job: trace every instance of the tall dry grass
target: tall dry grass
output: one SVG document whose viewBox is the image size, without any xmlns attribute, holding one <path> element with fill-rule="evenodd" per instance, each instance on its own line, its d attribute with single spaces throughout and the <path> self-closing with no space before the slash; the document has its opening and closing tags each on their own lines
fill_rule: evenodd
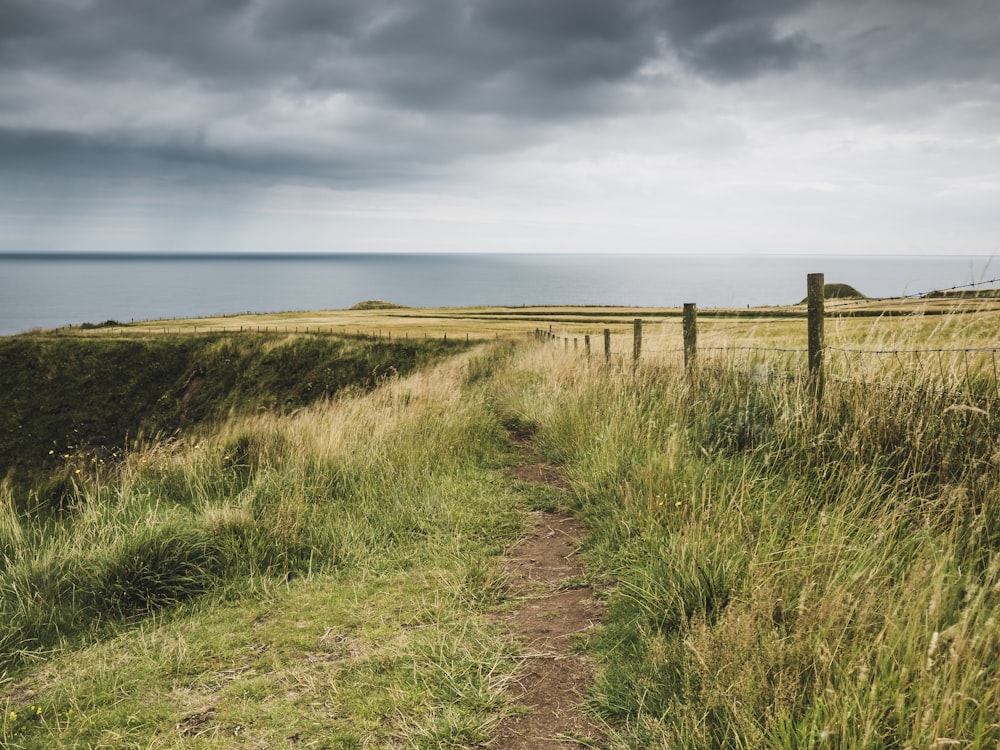
<svg viewBox="0 0 1000 750">
<path fill-rule="evenodd" d="M 222 596 L 243 596 L 260 581 L 324 573 L 373 576 L 415 563 L 446 566 L 473 557 L 482 563 L 519 530 L 522 520 L 509 493 L 489 469 L 505 459 L 506 437 L 480 398 L 466 388 L 470 357 L 461 356 L 408 378 L 391 379 L 369 394 L 353 393 L 314 404 L 288 416 L 270 413 L 238 418 L 183 440 L 153 444 L 130 454 L 120 466 L 77 475 L 73 497 L 62 518 L 18 515 L 10 487 L 0 489 L 0 670 L 6 671 L 212 591 Z"/>
<path fill-rule="evenodd" d="M 596 647 L 603 664 L 591 704 L 617 728 L 616 746 L 671 748 L 785 748 L 994 747 L 1000 737 L 1000 420 L 994 410 L 969 402 L 977 391 L 945 390 L 932 373 L 898 372 L 877 382 L 830 382 L 822 408 L 817 411 L 796 362 L 755 352 L 706 358 L 696 380 L 688 381 L 676 357 L 647 357 L 637 368 L 588 363 L 557 345 L 523 357 L 497 384 L 499 411 L 531 433 L 547 456 L 566 465 L 576 506 L 594 531 L 588 548 L 596 573 L 612 586 L 610 617 Z M 903 328 L 894 341 L 941 347 L 943 342 Z"/>
</svg>

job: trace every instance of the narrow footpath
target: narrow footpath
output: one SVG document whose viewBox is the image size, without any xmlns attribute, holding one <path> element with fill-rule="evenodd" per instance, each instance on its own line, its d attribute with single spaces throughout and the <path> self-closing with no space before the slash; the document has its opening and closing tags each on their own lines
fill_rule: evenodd
<svg viewBox="0 0 1000 750">
<path fill-rule="evenodd" d="M 576 644 L 601 620 L 601 605 L 593 597 L 593 590 L 583 584 L 583 568 L 576 552 L 586 532 L 578 521 L 565 514 L 536 512 L 532 514 L 534 526 L 530 537 L 511 554 L 507 567 L 511 580 L 511 594 L 523 601 L 517 610 L 503 617 L 523 642 L 526 663 L 523 678 L 512 690 L 512 698 L 527 709 L 525 714 L 502 723 L 492 747 L 502 750 L 522 750 L 552 747 L 604 747 L 603 734 L 599 725 L 583 711 L 582 703 L 593 680 L 593 668 Z M 515 467 L 511 472 L 520 480 L 562 486 L 563 481 L 556 468 L 546 464 L 535 463 Z"/>
</svg>

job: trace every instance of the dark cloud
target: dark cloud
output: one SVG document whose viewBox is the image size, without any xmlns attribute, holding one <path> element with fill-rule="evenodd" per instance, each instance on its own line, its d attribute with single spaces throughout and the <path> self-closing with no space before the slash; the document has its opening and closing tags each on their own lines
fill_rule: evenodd
<svg viewBox="0 0 1000 750">
<path fill-rule="evenodd" d="M 713 77 L 725 80 L 743 80 L 756 77 L 766 72 L 792 70 L 806 60 L 820 54 L 820 47 L 802 32 L 779 35 L 771 28 L 756 22 L 724 26 L 682 47 L 687 60 L 700 70 Z"/>
<path fill-rule="evenodd" d="M 55 25 L 55 15 L 52 11 L 35 3 L 13 2 L 0 3 L 0 44 L 8 43 L 12 40 L 27 38 L 43 34 L 51 30 Z"/>
<path fill-rule="evenodd" d="M 273 3 L 264 6 L 254 20 L 254 31 L 260 38 L 273 38 L 324 35 L 348 38 L 354 37 L 377 16 L 379 2 L 360 3 L 355 0 L 287 0 L 287 2 Z"/>
<path fill-rule="evenodd" d="M 966 0 L 958 4 L 929 2 L 925 0 L 887 0 L 874 6 L 877 13 L 854 15 L 842 11 L 830 20 L 844 32 L 839 40 L 838 56 L 830 60 L 829 74 L 842 76 L 849 84 L 863 88 L 920 85 L 938 83 L 1000 80 L 1000 16 L 993 0 Z"/>
<path fill-rule="evenodd" d="M 722 84 L 807 68 L 814 77 L 831 70 L 850 86 L 994 76 L 1000 67 L 995 20 L 972 16 L 996 0 L 956 0 L 958 6 L 930 0 L 461 0 L 85 0 L 0 0 L 0 167 L 58 169 L 119 159 L 125 171 L 197 162 L 226 173 L 292 174 L 313 177 L 363 174 L 366 165 L 384 180 L 441 167 L 475 154 L 516 150 L 544 138 L 552 127 L 600 116 L 628 114 L 635 103 L 675 84 L 675 76 L 652 72 L 680 64 L 679 74 Z"/>
<path fill-rule="evenodd" d="M 681 59 L 695 70 L 713 78 L 724 80 L 746 80 L 771 71 L 789 70 L 818 52 L 818 46 L 804 31 L 784 32 L 778 27 L 781 21 L 812 4 L 811 0 L 758 0 L 752 3 L 741 0 L 667 0 L 661 8 L 661 17 L 668 36 Z"/>
<path fill-rule="evenodd" d="M 572 110 L 573 93 L 589 112 L 589 89 L 628 82 L 644 65 L 660 57 L 666 43 L 674 45 L 685 62 L 714 76 L 744 79 L 766 70 L 792 66 L 809 48 L 803 35 L 780 35 L 773 23 L 799 6 L 801 0 L 767 0 L 754 4 L 729 0 L 339 0 L 173 0 L 161 3 L 137 3 L 132 0 L 93 0 L 87 3 L 57 3 L 50 0 L 0 0 L 0 61 L 10 70 L 44 70 L 71 77 L 86 74 L 127 77 L 140 65 L 185 77 L 196 85 L 212 88 L 295 83 L 305 89 L 359 93 L 418 109 L 453 108 L 487 109 L 514 117 L 537 115 L 530 108 L 551 93 Z M 492 88 L 492 100 L 475 95 L 482 87 Z"/>
<path fill-rule="evenodd" d="M 297 183 L 358 188 L 426 181 L 430 165 L 407 149 L 401 152 L 391 147 L 375 149 L 365 144 L 330 151 L 321 158 L 289 148 L 221 148 L 210 145 L 196 135 L 178 135 L 142 141 L 127 133 L 104 133 L 97 135 L 83 135 L 69 131 L 24 130 L 0 128 L 0 156 L 6 181 L 26 180 L 37 174 L 57 175 L 65 190 L 78 190 L 87 184 L 118 185 L 139 182 L 162 187 L 210 189 L 214 187 L 230 188 L 235 185 L 266 187 L 281 184 L 292 175 Z M 443 161 L 443 144 L 427 142 L 423 154 L 427 161 Z"/>
</svg>

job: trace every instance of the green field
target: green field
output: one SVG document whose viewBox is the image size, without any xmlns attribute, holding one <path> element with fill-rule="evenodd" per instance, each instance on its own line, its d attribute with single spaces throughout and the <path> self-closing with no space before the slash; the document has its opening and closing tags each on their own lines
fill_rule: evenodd
<svg viewBox="0 0 1000 750">
<path fill-rule="evenodd" d="M 609 606 L 603 626 L 578 641 L 599 666 L 587 703 L 614 748 L 986 748 L 1000 743 L 1000 427 L 994 353 L 1000 339 L 993 299 L 934 299 L 901 302 L 828 302 L 829 380 L 822 404 L 814 403 L 805 374 L 804 308 L 701 312 L 698 371 L 684 372 L 679 311 L 620 308 L 382 309 L 151 323 L 44 332 L 0 340 L 6 381 L 19 384 L 2 441 L 9 473 L 0 493 L 0 742 L 8 747 L 487 747 L 499 720 L 520 711 L 505 690 L 526 668 L 522 647 L 494 615 L 511 607 L 500 559 L 523 531 L 531 508 L 560 504 L 588 523 L 587 574 Z M 569 490 L 544 497 L 503 470 L 521 459 L 507 435 L 512 429 L 566 473 Z M 632 318 L 643 319 L 643 357 L 631 363 Z M 316 376 L 350 360 L 364 363 L 323 381 Z M 603 328 L 613 331 L 612 363 L 601 357 Z"/>
</svg>

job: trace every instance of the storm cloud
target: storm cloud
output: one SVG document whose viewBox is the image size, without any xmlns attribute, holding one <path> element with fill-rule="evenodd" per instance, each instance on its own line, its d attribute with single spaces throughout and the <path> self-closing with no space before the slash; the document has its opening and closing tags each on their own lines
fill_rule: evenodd
<svg viewBox="0 0 1000 750">
<path fill-rule="evenodd" d="M 898 128 L 936 112 L 935 134 L 945 129 L 967 147 L 1000 125 L 994 102 L 1000 80 L 1000 19 L 991 0 L 843 0 L 254 0 L 177 0 L 151 4 L 127 0 L 0 0 L 0 197 L 49 182 L 51 191 L 78 191 L 91 180 L 142 180 L 156 192 L 183 185 L 280 186 L 358 190 L 456 189 L 462 174 L 489 172 L 510 183 L 506 168 L 519 158 L 546 161 L 577 177 L 591 164 L 647 156 L 643 170 L 664 160 L 699 161 L 695 181 L 715 169 L 716 159 L 751 149 L 771 127 L 797 128 L 796 122 L 842 122 L 858 133 Z M 974 175 L 981 185 L 991 185 L 996 165 Z"/>
</svg>

